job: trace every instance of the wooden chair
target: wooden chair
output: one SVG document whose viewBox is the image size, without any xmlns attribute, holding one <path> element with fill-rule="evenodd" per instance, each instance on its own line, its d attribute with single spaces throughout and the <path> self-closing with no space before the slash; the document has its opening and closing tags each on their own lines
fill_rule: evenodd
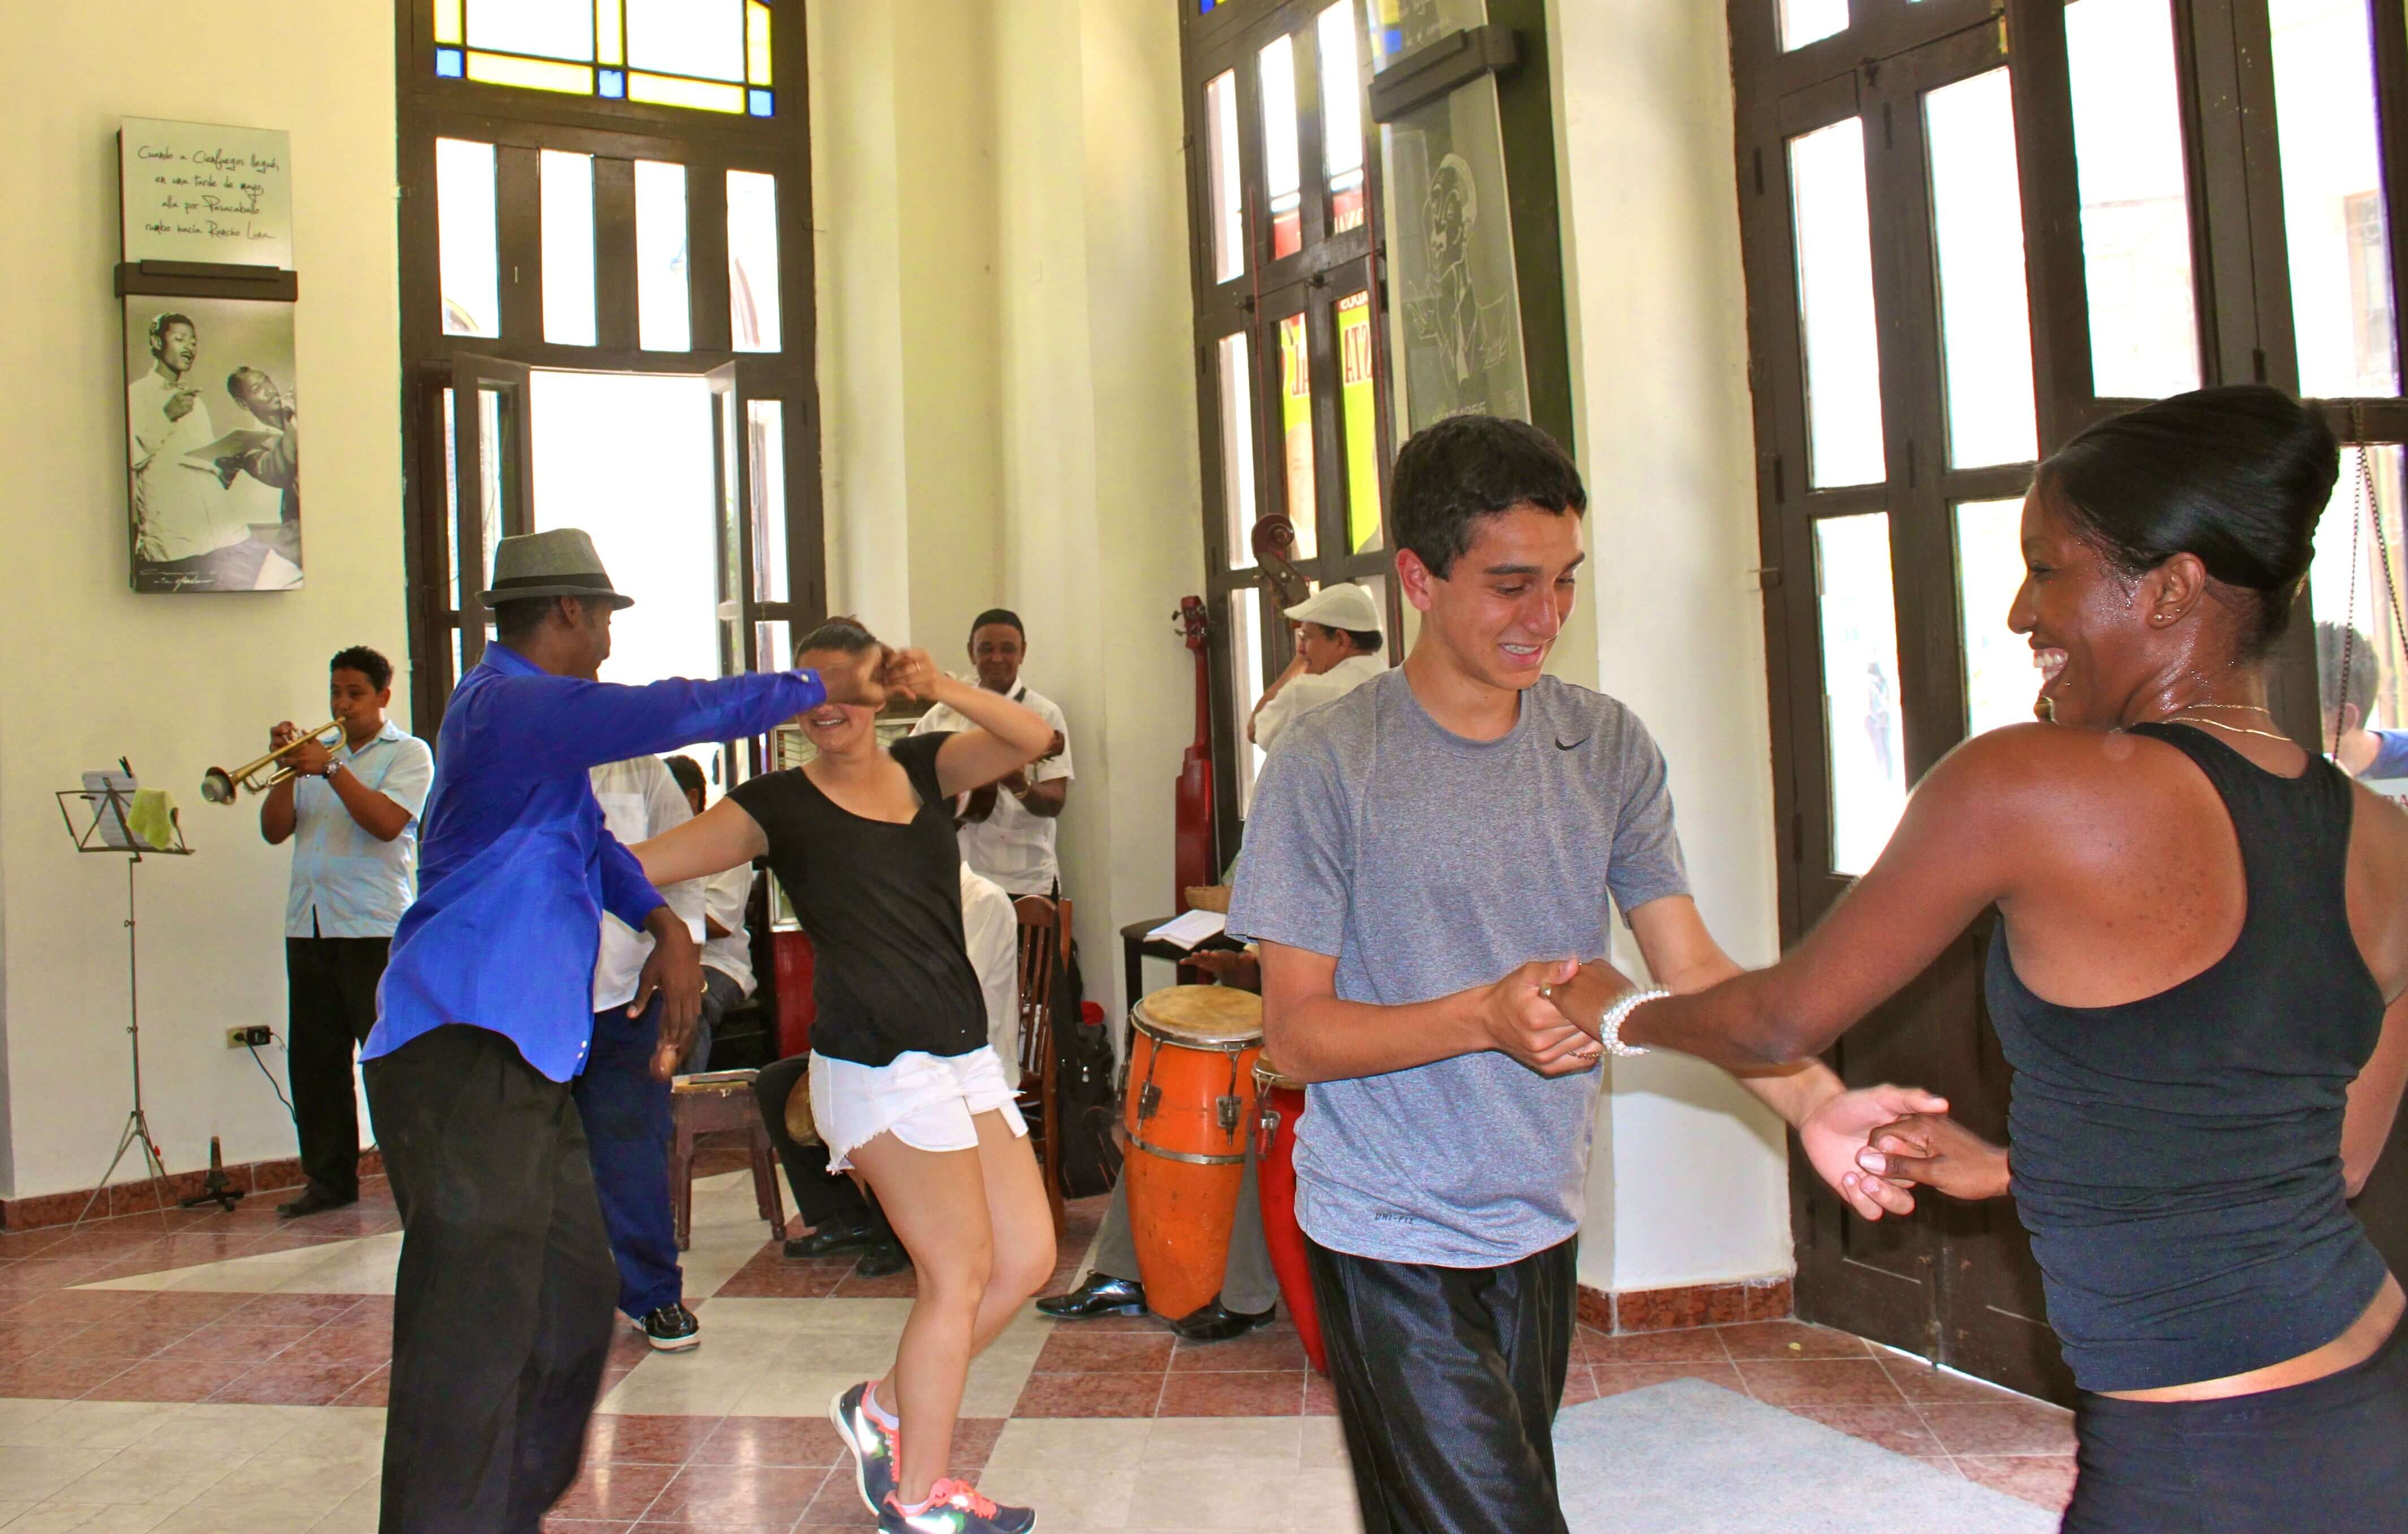
<svg viewBox="0 0 2408 1534">
<path fill-rule="evenodd" d="M 775 1158 L 751 1084 L 757 1072 L 748 1069 L 739 1073 L 714 1073 L 700 1079 L 681 1077 L 673 1081 L 671 1096 L 673 1131 L 669 1172 L 675 1241 L 681 1251 L 691 1244 L 693 1166 L 698 1137 L 722 1130 L 744 1130 L 758 1213 L 769 1225 L 773 1240 L 783 1236 L 785 1224 Z"/>
<path fill-rule="evenodd" d="M 1061 1155 L 1054 1038 L 1055 990 L 1068 965 L 1072 904 L 1035 896 L 1016 897 L 1013 903 L 1019 925 L 1019 1108 L 1030 1124 L 1057 1238 L 1065 1231 L 1066 1222 L 1059 1159 Z"/>
</svg>

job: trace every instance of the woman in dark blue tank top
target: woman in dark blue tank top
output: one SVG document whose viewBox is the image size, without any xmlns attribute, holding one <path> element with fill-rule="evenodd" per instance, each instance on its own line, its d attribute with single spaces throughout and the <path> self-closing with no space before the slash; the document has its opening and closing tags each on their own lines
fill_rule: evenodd
<svg viewBox="0 0 2408 1534">
<path fill-rule="evenodd" d="M 2043 724 L 1997 730 L 1965 743 L 1928 774 L 1881 858 L 1789 958 L 1698 996 L 1655 998 L 1600 965 L 1558 993 L 1567 1014 L 1616 1044 L 1673 1047 L 1736 1068 L 1810 1057 L 1926 968 L 1987 907 L 2000 913 L 1987 986 L 1991 1015 L 2014 1073 L 2010 1156 L 1944 1119 L 1904 1121 L 1865 1154 L 1868 1172 L 1967 1197 L 2013 1194 L 2043 1274 L 2049 1313 L 2081 1388 L 2079 1479 L 2064 1527 L 2073 1530 L 2408 1532 L 2408 1339 L 2401 1289 L 2346 1206 L 2389 1133 L 2408 1063 L 2408 818 L 2285 736 L 2267 709 L 2266 657 L 2310 566 L 2313 534 L 2337 477 L 2336 443 L 2319 418 L 2273 390 L 2247 386 L 2180 395 L 2094 427 L 2042 466 L 2024 509 L 2026 579 L 2008 619 L 2036 652 Z"/>
</svg>

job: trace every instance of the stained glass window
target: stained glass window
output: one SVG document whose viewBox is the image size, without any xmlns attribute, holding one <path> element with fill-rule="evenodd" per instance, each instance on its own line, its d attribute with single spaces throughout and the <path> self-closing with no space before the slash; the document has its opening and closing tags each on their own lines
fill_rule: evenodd
<svg viewBox="0 0 2408 1534">
<path fill-rule="evenodd" d="M 738 115 L 774 116 L 776 108 L 771 61 L 772 8 L 767 0 L 432 0 L 436 74 L 442 78 Z"/>
</svg>

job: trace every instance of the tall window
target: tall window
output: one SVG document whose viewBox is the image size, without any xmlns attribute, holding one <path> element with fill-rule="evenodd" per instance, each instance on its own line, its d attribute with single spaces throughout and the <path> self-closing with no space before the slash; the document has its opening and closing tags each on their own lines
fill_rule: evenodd
<svg viewBox="0 0 2408 1534">
<path fill-rule="evenodd" d="M 1781 573 L 1766 594 L 1785 931 L 1794 941 L 1880 853 L 1917 777 L 1967 735 L 2030 719 L 2036 683 L 2027 643 L 2005 625 L 2023 571 L 2017 523 L 2034 462 L 2091 423 L 2147 400 L 2209 384 L 2266 381 L 2316 400 L 2345 442 L 2343 483 L 2324 519 L 2308 607 L 2284 642 L 2276 705 L 2299 739 L 2317 738 L 2317 622 L 2355 625 L 2353 705 L 2373 723 L 2401 725 L 2402 621 L 2401 267 L 2391 232 L 2408 179 L 2408 24 L 2399 0 L 1729 0 L 1765 563 Z M 2010 1211 L 1856 1229 L 1802 1194 L 1800 1310 L 2033 1390 L 2069 1387 L 2038 1312 L 2036 1283 Z M 2002 1067 L 1980 1012 L 1973 964 L 1956 953 L 1835 1054 L 1843 1075 L 1928 1081 L 1978 1127 L 2002 1132 Z"/>
<path fill-rule="evenodd" d="M 1215 710 L 1216 756 L 1236 769 L 1220 773 L 1220 824 L 1233 829 L 1245 814 L 1260 753 L 1246 741 L 1246 724 L 1267 684 L 1292 658 L 1292 642 L 1256 539 L 1283 524 L 1292 534 L 1291 561 L 1309 586 L 1353 580 L 1369 588 L 1397 633 L 1382 495 L 1392 443 L 1383 290 L 1375 246 L 1377 181 L 1369 145 L 1365 18 L 1360 0 L 1175 0 L 1182 8 L 1200 433 L 1203 445 L 1208 593 L 1221 686 Z"/>
<path fill-rule="evenodd" d="M 813 341 L 810 163 L 802 19 L 798 0 L 404 0 L 400 9 L 401 238 L 415 719 L 431 735 L 452 687 L 482 650 L 487 615 L 478 601 L 501 536 L 573 523 L 591 532 L 616 583 L 638 602 L 615 620 L 610 681 L 713 675 L 786 663 L 791 635 L 821 614 L 824 572 Z"/>
</svg>

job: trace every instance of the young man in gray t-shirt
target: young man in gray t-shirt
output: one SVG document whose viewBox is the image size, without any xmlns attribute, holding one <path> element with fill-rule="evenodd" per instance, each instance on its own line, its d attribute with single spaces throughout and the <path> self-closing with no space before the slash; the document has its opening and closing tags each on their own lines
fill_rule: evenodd
<svg viewBox="0 0 2408 1534">
<path fill-rule="evenodd" d="M 1256 789 L 1227 926 L 1262 943 L 1267 1044 L 1285 1073 L 1312 1083 L 1297 1152 L 1298 1202 L 1367 1534 L 1487 1529 L 1524 1534 L 1560 1529 L 1550 1426 L 1564 1387 L 1576 1312 L 1575 1251 L 1598 1091 L 1598 1040 L 1566 1022 L 1546 992 L 1605 951 L 1608 902 L 1622 911 L 1659 984 L 1698 989 L 1739 971 L 1705 930 L 1688 893 L 1662 755 L 1640 721 L 1618 701 L 1540 674 L 1573 601 L 1585 497 L 1576 468 L 1547 436 L 1524 423 L 1459 415 L 1419 432 L 1398 455 L 1390 500 L 1400 582 L 1424 622 L 1405 664 L 1297 723 L 1271 755 Z M 1837 1185 L 1872 1128 L 1934 1098 L 1896 1087 L 1847 1094 L 1828 1068 L 1813 1064 L 1744 1080 L 1799 1130 L 1818 1170 Z M 1912 1206 L 1882 1183 L 1850 1195 L 1861 1213 Z"/>
</svg>

